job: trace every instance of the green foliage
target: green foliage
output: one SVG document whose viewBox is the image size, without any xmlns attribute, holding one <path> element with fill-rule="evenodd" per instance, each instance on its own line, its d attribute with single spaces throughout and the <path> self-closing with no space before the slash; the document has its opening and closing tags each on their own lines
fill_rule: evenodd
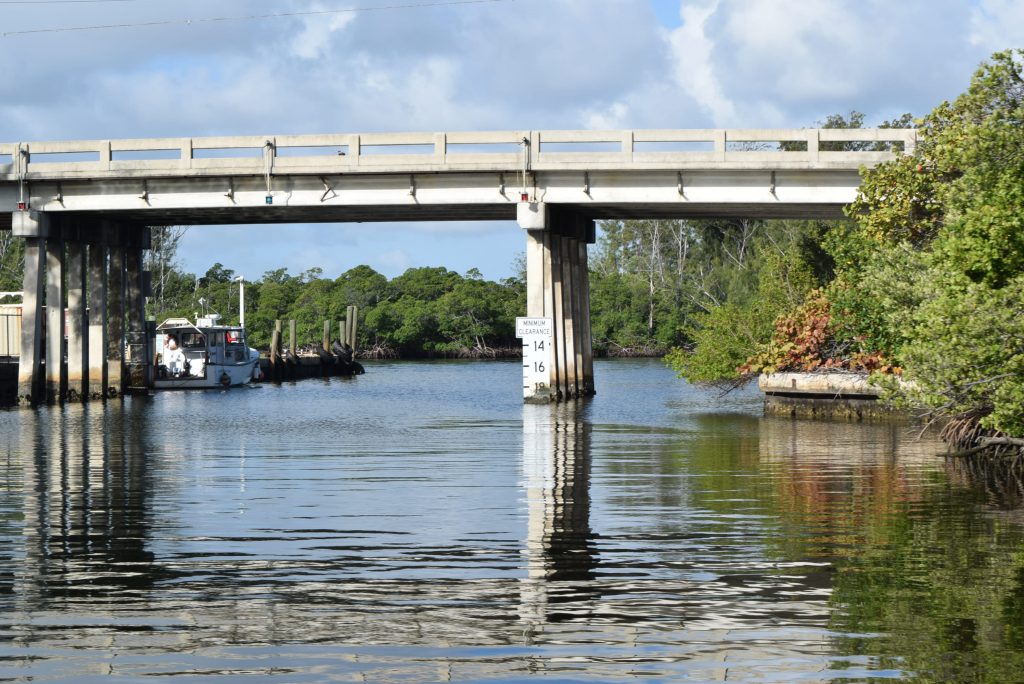
<svg viewBox="0 0 1024 684">
<path fill-rule="evenodd" d="M 674 348 L 666 358 L 666 362 L 683 378 L 694 383 L 708 383 L 739 380 L 749 369 L 745 368 L 748 359 L 771 340 L 778 317 L 798 305 L 815 282 L 811 266 L 804 260 L 798 248 L 781 253 L 768 253 L 758 274 L 759 281 L 757 292 L 745 301 L 729 301 L 694 317 L 694 324 L 690 331 L 694 344 L 691 350 Z"/>
<path fill-rule="evenodd" d="M 817 222 L 785 221 L 711 220 L 653 221 L 608 221 L 602 224 L 598 247 L 591 262 L 591 303 L 593 336 L 597 350 L 612 353 L 646 353 L 671 347 L 683 348 L 693 345 L 700 330 L 718 327 L 708 315 L 732 316 L 733 311 L 711 314 L 716 308 L 730 301 L 744 311 L 766 281 L 761 277 L 774 255 L 790 252 L 812 272 L 815 283 L 831 276 L 833 260 L 820 246 L 820 236 L 828 224 Z M 684 352 L 673 352 L 672 359 L 684 359 Z M 749 341 L 740 346 L 747 350 Z"/>
<path fill-rule="evenodd" d="M 967 91 L 952 102 L 943 102 L 920 122 L 917 152 L 865 171 L 857 201 L 847 209 L 858 225 L 834 233 L 825 241 L 837 264 L 837 278 L 829 287 L 840 334 L 895 358 L 906 370 L 903 399 L 937 417 L 982 416 L 982 426 L 1016 435 L 1024 432 L 1024 183 L 1024 50 L 999 52 L 977 70 Z"/>
<path fill-rule="evenodd" d="M 1024 434 L 1024 171 L 1024 50 L 998 53 L 977 71 L 967 92 L 951 103 L 943 103 L 920 122 L 917 151 L 865 171 L 857 199 L 846 211 L 857 223 L 835 226 L 819 243 L 833 260 L 836 275 L 826 289 L 778 320 L 773 340 L 761 345 L 742 370 L 751 372 L 838 367 L 890 370 L 889 365 L 903 365 L 908 381 L 901 390 L 904 400 L 938 417 L 981 416 L 984 427 L 1017 435 Z M 703 343 L 719 345 L 730 330 L 723 324 L 719 333 Z M 889 125 L 907 125 L 907 117 Z"/>
<path fill-rule="evenodd" d="M 460 275 L 443 267 L 425 267 L 410 269 L 392 280 L 388 289 L 390 296 L 396 299 L 405 296 L 424 302 L 434 301 L 453 289 L 463 279 Z"/>
<path fill-rule="evenodd" d="M 847 261 L 827 288 L 827 295 L 832 305 L 833 335 L 852 350 L 867 354 L 877 353 L 888 358 L 898 358 L 910 332 L 907 322 L 908 316 L 920 306 L 928 291 L 928 266 L 926 256 L 908 243 L 893 245 L 881 245 L 872 242 L 874 250 L 866 250 L 854 261 Z M 851 241 L 858 249 L 863 243 L 854 236 Z"/>
<path fill-rule="evenodd" d="M 1012 164 L 998 168 L 969 168 L 956 183 L 950 195 L 946 230 L 940 235 L 936 249 L 947 264 L 955 265 L 973 281 L 995 288 L 1001 288 L 1018 273 L 1024 272 L 1024 201 L 1024 135 L 1019 128 L 1011 130 L 1002 122 L 993 128 L 981 128 L 975 138 L 993 138 L 1006 141 L 1004 145 L 997 148 L 1001 157 L 1009 156 L 1005 149 L 1018 145 Z M 987 147 L 993 141 L 987 140 L 977 147 Z"/>
<path fill-rule="evenodd" d="M 690 335 L 693 342 L 691 350 L 675 346 L 665 357 L 666 364 L 677 372 L 678 376 L 692 383 L 712 383 L 739 378 L 738 368 L 763 339 L 766 328 L 764 320 L 757 320 L 758 307 L 742 307 L 734 303 L 728 302 L 695 317 L 694 327 Z"/>
<path fill-rule="evenodd" d="M 838 364 L 839 349 L 857 350 L 859 360 L 874 358 L 862 342 L 885 338 L 888 329 L 878 321 L 862 322 L 858 315 L 862 310 L 872 310 L 860 296 L 857 287 L 839 287 L 825 295 L 814 295 L 839 302 L 839 309 L 815 317 L 812 302 L 804 309 L 798 309 L 808 291 L 831 281 L 836 273 L 860 264 L 878 245 L 860 229 L 851 229 L 846 222 L 812 221 L 780 221 L 754 222 L 754 230 L 747 235 L 741 222 L 701 221 L 692 244 L 694 256 L 681 300 L 699 304 L 696 310 L 682 307 L 679 326 L 685 340 L 666 357 L 669 365 L 690 382 L 733 382 L 758 370 Z M 871 152 L 886 149 L 887 143 L 824 141 L 819 148 L 826 151 L 862 150 Z M 863 113 L 852 111 L 847 115 L 836 114 L 817 124 L 824 128 L 860 128 L 864 121 Z M 911 124 L 911 116 L 905 115 L 881 126 L 905 128 Z M 782 143 L 783 151 L 804 149 L 801 143 Z"/>
<path fill-rule="evenodd" d="M 737 371 L 743 375 L 788 371 L 809 372 L 828 369 L 840 369 L 888 373 L 899 373 L 901 369 L 892 367 L 881 352 L 864 350 L 863 338 L 855 338 L 857 348 L 850 348 L 849 338 L 843 339 L 842 331 L 833 315 L 831 303 L 826 293 L 820 290 L 811 290 L 802 304 L 776 319 L 772 339 L 747 360 Z"/>
<path fill-rule="evenodd" d="M 647 324 L 648 310 L 645 302 L 646 296 L 643 282 L 632 274 L 614 272 L 610 273 L 593 272 L 590 279 L 590 297 L 592 321 L 592 336 L 598 349 L 643 349 L 651 343 L 653 335 Z"/>
<path fill-rule="evenodd" d="M 996 290 L 960 275 L 952 276 L 915 310 L 911 323 L 910 338 L 902 351 L 911 385 L 905 391 L 913 402 L 941 415 L 960 415 L 973 413 L 985 416 L 980 423 L 985 427 L 1014 435 L 1024 435 L 1024 272 Z"/>
<path fill-rule="evenodd" d="M 11 231 L 0 231 L 0 291 L 20 291 L 23 285 L 22 280 L 24 257 L 24 240 L 14 237 Z"/>
<path fill-rule="evenodd" d="M 525 299 L 518 296 L 516 284 L 505 284 L 486 281 L 479 277 L 465 278 L 437 301 L 438 331 L 448 342 L 442 347 L 448 351 L 471 349 L 478 353 L 486 354 L 491 352 L 490 345 L 498 341 L 511 347 L 515 342 L 515 317 L 525 309 Z"/>
</svg>

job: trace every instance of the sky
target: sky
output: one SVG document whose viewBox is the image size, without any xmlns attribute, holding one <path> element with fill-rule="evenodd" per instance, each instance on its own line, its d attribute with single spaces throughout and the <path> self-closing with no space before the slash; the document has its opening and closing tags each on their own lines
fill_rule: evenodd
<svg viewBox="0 0 1024 684">
<path fill-rule="evenodd" d="M 0 0 L 0 63 L 9 67 L 0 84 L 0 141 L 404 131 L 811 127 L 832 113 L 863 112 L 869 125 L 908 112 L 919 116 L 963 91 L 976 67 L 996 50 L 1024 46 L 1024 0 L 174 0 Z M 515 222 L 192 226 L 182 244 L 178 260 L 186 270 L 202 274 L 216 261 L 251 280 L 282 266 L 294 275 L 316 267 L 332 278 L 361 263 L 392 277 L 417 266 L 444 266 L 462 273 L 475 266 L 488 278 L 509 277 L 526 240 Z"/>
</svg>

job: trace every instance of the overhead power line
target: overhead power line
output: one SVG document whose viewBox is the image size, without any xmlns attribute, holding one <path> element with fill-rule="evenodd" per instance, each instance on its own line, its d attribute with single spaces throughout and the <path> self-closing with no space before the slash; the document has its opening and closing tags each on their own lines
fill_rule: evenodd
<svg viewBox="0 0 1024 684">
<path fill-rule="evenodd" d="M 37 5 L 60 4 L 91 4 L 120 2 L 136 2 L 139 0 L 0 0 L 0 5 Z"/>
<path fill-rule="evenodd" d="M 437 0 L 432 2 L 425 2 L 376 6 L 351 7 L 342 9 L 297 11 L 233 16 L 160 20 L 141 22 L 65 27 L 46 28 L 6 31 L 0 32 L 0 37 L 35 34 L 77 32 L 100 30 L 182 25 L 190 26 L 198 24 L 249 21 L 279 18 L 357 13 L 466 5 L 490 4 L 512 2 L 517 0 Z M 134 0 L 47 0 L 51 2 L 126 2 Z M 10 0 L 5 3 L 0 0 L 0 4 L 16 4 Z M 29 4 L 44 4 L 42 3 L 25 3 Z"/>
</svg>

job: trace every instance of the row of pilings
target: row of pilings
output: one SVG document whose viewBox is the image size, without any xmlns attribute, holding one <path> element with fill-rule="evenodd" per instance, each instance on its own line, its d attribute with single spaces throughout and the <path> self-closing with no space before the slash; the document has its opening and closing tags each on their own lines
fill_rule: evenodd
<svg viewBox="0 0 1024 684">
<path fill-rule="evenodd" d="M 151 374 L 145 304 L 149 275 L 143 270 L 143 251 L 151 246 L 148 227 L 105 220 L 91 220 L 24 211 L 13 214 L 12 227 L 15 235 L 25 239 L 25 259 L 23 283 L 20 342 L 16 397 L 20 405 L 89 401 L 109 398 L 149 387 Z"/>
<path fill-rule="evenodd" d="M 358 307 L 348 306 L 346 318 L 338 322 L 338 340 L 332 340 L 333 323 L 329 320 L 324 321 L 322 341 L 317 345 L 311 345 L 301 348 L 297 345 L 297 322 L 293 319 L 287 321 L 288 335 L 288 345 L 284 346 L 284 320 L 275 320 L 268 357 L 261 360 L 261 368 L 266 379 L 275 382 L 316 377 L 363 375 L 364 369 L 355 359 L 355 354 L 358 326 Z"/>
</svg>

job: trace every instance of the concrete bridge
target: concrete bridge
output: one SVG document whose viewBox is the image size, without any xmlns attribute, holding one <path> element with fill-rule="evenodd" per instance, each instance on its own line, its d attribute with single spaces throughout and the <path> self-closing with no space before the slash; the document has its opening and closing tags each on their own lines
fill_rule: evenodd
<svg viewBox="0 0 1024 684">
<path fill-rule="evenodd" d="M 776 130 L 536 131 L 306 135 L 42 142 L 0 144 L 0 227 L 27 239 L 19 397 L 24 402 L 77 400 L 119 394 L 126 385 L 125 368 L 146 369 L 143 254 L 151 225 L 516 219 L 526 233 L 528 317 L 553 319 L 553 337 L 543 379 L 524 385 L 524 398 L 537 402 L 593 394 L 587 255 L 598 219 L 730 217 L 775 218 L 836 218 L 855 195 L 861 168 L 914 150 L 916 131 L 903 129 L 794 129 Z M 63 328 L 61 310 L 67 309 L 68 362 L 42 365 L 42 357 L 61 358 L 61 335 L 44 335 L 43 304 L 49 302 L 47 330 Z"/>
</svg>

